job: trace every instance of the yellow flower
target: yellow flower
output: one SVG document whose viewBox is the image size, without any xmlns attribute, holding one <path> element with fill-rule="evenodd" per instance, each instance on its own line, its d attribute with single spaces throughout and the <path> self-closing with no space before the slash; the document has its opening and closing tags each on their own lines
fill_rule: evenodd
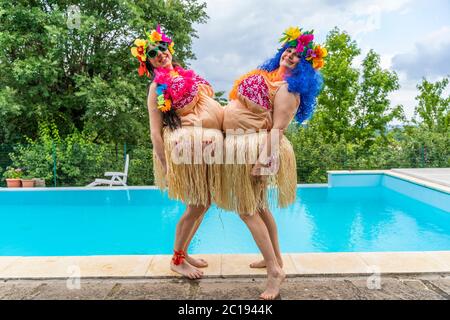
<svg viewBox="0 0 450 320">
<path fill-rule="evenodd" d="M 172 41 L 168 48 L 171 54 L 173 55 L 175 51 L 174 50 L 174 42 Z"/>
<path fill-rule="evenodd" d="M 139 59 L 139 61 L 145 61 L 146 59 L 145 49 L 147 45 L 147 41 L 145 40 L 140 39 L 136 39 L 134 43 L 137 46 L 131 48 L 131 52 L 133 56 Z"/>
<path fill-rule="evenodd" d="M 284 32 L 287 38 L 286 41 L 290 41 L 295 40 L 299 37 L 300 37 L 301 33 L 300 29 L 297 27 L 290 27 Z"/>
<path fill-rule="evenodd" d="M 134 42 L 135 46 L 140 47 L 145 47 L 146 43 L 146 40 L 142 39 L 136 39 Z"/>
<path fill-rule="evenodd" d="M 153 30 L 150 35 L 150 40 L 153 42 L 158 42 L 162 40 L 162 35 L 155 30 Z"/>
</svg>

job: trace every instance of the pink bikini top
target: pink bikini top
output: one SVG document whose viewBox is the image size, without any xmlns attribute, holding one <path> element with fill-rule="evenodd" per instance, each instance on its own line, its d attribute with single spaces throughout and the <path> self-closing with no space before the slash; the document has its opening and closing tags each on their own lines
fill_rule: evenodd
<svg viewBox="0 0 450 320">
<path fill-rule="evenodd" d="M 172 104 L 175 110 L 180 109 L 192 102 L 195 97 L 197 96 L 200 84 L 206 85 L 210 86 L 210 84 L 204 79 L 197 75 L 193 79 L 194 81 L 190 89 L 186 90 L 188 85 L 186 80 L 182 77 L 175 77 L 173 80 L 169 89 L 175 96 L 180 97 L 176 100 L 174 99 Z"/>
<path fill-rule="evenodd" d="M 155 70 L 155 82 L 159 84 L 167 84 L 166 96 L 172 100 L 172 107 L 176 110 L 180 109 L 192 102 L 199 92 L 199 85 L 205 85 L 210 86 L 210 84 L 204 79 L 197 75 L 191 70 L 185 70 L 180 67 L 175 67 L 174 69 L 178 75 L 171 75 L 170 72 L 164 69 L 159 69 Z"/>
<path fill-rule="evenodd" d="M 277 90 L 284 81 L 280 81 L 274 78 L 274 73 L 270 73 L 262 70 L 254 70 L 237 80 L 230 94 L 230 100 L 237 99 L 239 98 L 238 93 L 252 102 L 267 110 L 271 110 L 273 106 L 274 97 Z"/>
</svg>

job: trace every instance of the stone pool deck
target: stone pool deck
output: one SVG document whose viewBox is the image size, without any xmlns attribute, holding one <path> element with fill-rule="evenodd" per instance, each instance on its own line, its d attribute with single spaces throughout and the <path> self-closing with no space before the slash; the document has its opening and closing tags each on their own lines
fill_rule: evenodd
<svg viewBox="0 0 450 320">
<path fill-rule="evenodd" d="M 65 279 L 72 277 L 79 277 L 85 279 L 116 278 L 157 279 L 178 278 L 180 277 L 169 269 L 171 255 L 149 255 L 133 256 L 124 256 L 34 257 L 0 257 L 0 280 L 20 280 Z M 315 276 L 341 276 L 345 275 L 360 276 L 370 276 L 374 274 L 391 275 L 406 274 L 450 274 L 450 251 L 431 251 L 429 252 L 379 252 L 317 253 L 287 254 L 283 255 L 284 269 L 288 277 Z M 255 269 L 249 268 L 249 264 L 262 258 L 256 254 L 212 254 L 208 255 L 192 255 L 207 259 L 209 266 L 203 269 L 205 278 L 263 277 L 266 273 L 265 269 Z"/>
<path fill-rule="evenodd" d="M 217 278 L 192 281 L 177 279 L 100 279 L 81 280 L 79 288 L 68 289 L 66 280 L 20 280 L 0 281 L 0 300 L 7 300 L 29 299 L 37 300 L 45 299 L 102 300 L 119 300 L 136 299 L 157 300 L 164 299 L 187 300 L 210 300 L 214 299 L 225 300 L 255 300 L 264 288 L 264 279 L 248 277 L 241 278 Z M 283 285 L 280 292 L 282 300 L 382 300 L 450 300 L 450 275 L 423 275 L 421 276 L 382 276 L 379 280 L 379 286 L 368 285 L 368 278 L 364 277 L 349 276 L 341 277 L 298 277 L 288 278 Z"/>
</svg>

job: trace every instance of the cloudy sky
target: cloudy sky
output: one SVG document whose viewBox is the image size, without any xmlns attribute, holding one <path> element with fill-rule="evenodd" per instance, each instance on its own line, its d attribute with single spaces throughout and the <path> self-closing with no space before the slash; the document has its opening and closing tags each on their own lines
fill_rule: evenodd
<svg viewBox="0 0 450 320">
<path fill-rule="evenodd" d="M 398 73 L 400 79 L 401 89 L 391 95 L 392 104 L 403 104 L 407 118 L 412 117 L 415 104 L 416 86 L 423 76 L 434 81 L 450 74 L 450 1 L 446 0 L 286 0 L 206 0 L 209 18 L 206 24 L 195 25 L 200 38 L 194 40 L 193 49 L 198 59 L 190 62 L 192 68 L 211 82 L 216 91 L 228 91 L 236 78 L 255 67 L 274 54 L 281 34 L 289 25 L 299 26 L 303 29 L 314 29 L 316 42 L 323 43 L 328 32 L 335 26 L 348 32 L 362 50 L 362 55 L 355 60 L 355 66 L 359 65 L 367 52 L 372 48 L 381 55 L 382 66 Z"/>
</svg>

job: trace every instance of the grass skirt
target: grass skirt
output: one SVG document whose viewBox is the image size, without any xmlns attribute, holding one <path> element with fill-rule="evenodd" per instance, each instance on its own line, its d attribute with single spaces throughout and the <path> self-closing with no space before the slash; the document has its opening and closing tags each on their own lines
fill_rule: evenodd
<svg viewBox="0 0 450 320">
<path fill-rule="evenodd" d="M 221 166 L 220 162 L 223 157 L 223 135 L 221 131 L 216 129 L 209 129 L 193 127 L 183 127 L 172 131 L 167 128 L 164 129 L 163 137 L 164 143 L 164 149 L 167 165 L 167 175 L 164 176 L 162 164 L 154 154 L 153 158 L 154 162 L 154 170 L 155 184 L 162 190 L 168 189 L 168 195 L 171 199 L 180 200 L 188 205 L 201 205 L 206 206 L 217 199 L 221 185 Z"/>
<path fill-rule="evenodd" d="M 223 209 L 236 212 L 242 215 L 252 215 L 260 209 L 267 208 L 275 204 L 279 207 L 285 207 L 295 202 L 297 182 L 297 176 L 295 155 L 290 141 L 283 135 L 281 138 L 278 157 L 273 161 L 275 166 L 279 166 L 277 171 L 273 175 L 268 175 L 265 181 L 257 180 L 251 175 L 251 171 L 256 158 L 260 151 L 258 147 L 251 148 L 250 146 L 262 146 L 267 138 L 264 134 L 253 133 L 245 134 L 228 135 L 225 139 L 225 154 L 226 162 L 221 168 L 221 182 L 220 195 L 215 198 L 216 204 Z"/>
</svg>

